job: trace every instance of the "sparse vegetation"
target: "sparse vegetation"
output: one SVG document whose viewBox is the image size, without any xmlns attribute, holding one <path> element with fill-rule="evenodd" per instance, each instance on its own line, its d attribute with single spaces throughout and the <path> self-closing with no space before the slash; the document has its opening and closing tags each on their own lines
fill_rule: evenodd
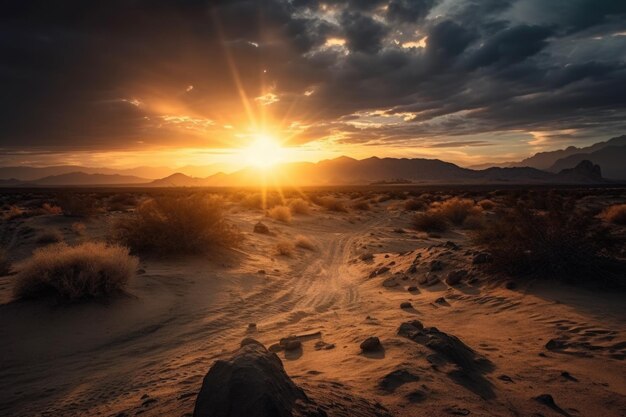
<svg viewBox="0 0 626 417">
<path fill-rule="evenodd" d="M 40 244 L 46 244 L 57 243 L 63 241 L 63 234 L 57 229 L 47 229 L 40 232 L 35 241 Z"/>
<path fill-rule="evenodd" d="M 94 215 L 98 211 L 97 201 L 93 196 L 84 194 L 69 193 L 58 196 L 58 201 L 64 216 L 75 217 L 88 217 Z"/>
<path fill-rule="evenodd" d="M 497 206 L 496 205 L 493 201 L 488 199 L 486 199 L 479 201 L 478 204 L 483 210 L 491 210 L 495 208 Z"/>
<path fill-rule="evenodd" d="M 35 251 L 32 257 L 20 265 L 13 294 L 18 298 L 35 298 L 47 296 L 55 296 L 64 301 L 74 301 L 82 299 L 103 297 L 122 291 L 126 286 L 130 278 L 135 274 L 138 264 L 137 259 L 129 255 L 128 249 L 120 246 L 110 246 L 103 243 L 88 242 L 73 247 L 62 243 L 41 248 Z"/>
<path fill-rule="evenodd" d="M 304 249 L 313 251 L 316 250 L 316 247 L 312 240 L 308 237 L 303 235 L 297 235 L 295 238 L 295 246 L 299 247 Z"/>
<path fill-rule="evenodd" d="M 626 225 L 626 204 L 618 204 L 607 207 L 602 213 L 601 217 L 606 221 L 610 223 L 621 225 Z"/>
<path fill-rule="evenodd" d="M 348 212 L 347 207 L 343 201 L 334 197 L 326 196 L 328 197 L 321 197 L 316 199 L 315 203 L 329 211 L 342 212 Z"/>
<path fill-rule="evenodd" d="M 455 197 L 454 197 L 437 204 L 433 204 L 432 208 L 438 211 L 451 222 L 456 225 L 462 225 L 466 218 L 471 215 L 476 215 L 483 211 L 480 207 L 475 205 L 473 200 Z"/>
<path fill-rule="evenodd" d="M 75 222 L 71 224 L 71 229 L 76 235 L 81 236 L 83 236 L 84 235 L 86 230 L 86 225 L 83 223 L 79 222 Z"/>
<path fill-rule="evenodd" d="M 140 205 L 132 216 L 118 223 L 116 229 L 117 239 L 137 252 L 152 252 L 161 254 L 198 253 L 206 251 L 216 247 L 232 247 L 238 245 L 242 238 L 241 234 L 231 225 L 225 219 L 222 199 L 212 196 L 193 195 L 189 196 L 165 196 L 146 201 Z"/>
<path fill-rule="evenodd" d="M 45 214 L 54 215 L 58 215 L 62 214 L 62 210 L 61 207 L 52 204 L 46 203 L 44 203 L 41 208 L 41 211 Z"/>
<path fill-rule="evenodd" d="M 427 205 L 423 200 L 415 198 L 410 198 L 412 199 L 407 199 L 404 204 L 404 206 L 405 210 L 410 211 L 421 211 L 426 209 Z"/>
<path fill-rule="evenodd" d="M 17 206 L 13 205 L 12 204 L 4 214 L 3 216 L 5 220 L 12 220 L 18 218 L 26 217 L 26 213 L 24 210 Z"/>
<path fill-rule="evenodd" d="M 445 232 L 448 228 L 448 224 L 444 215 L 438 210 L 432 210 L 416 213 L 413 218 L 413 224 L 414 228 L 420 231 L 429 232 Z"/>
<path fill-rule="evenodd" d="M 282 256 L 292 257 L 294 255 L 295 251 L 295 246 L 290 241 L 284 240 L 280 240 L 276 245 L 276 249 L 278 254 Z"/>
<path fill-rule="evenodd" d="M 615 242 L 600 225 L 593 223 L 593 218 L 590 214 L 576 209 L 573 201 L 566 202 L 562 199 L 553 197 L 551 201 L 546 202 L 547 210 L 537 210 L 520 203 L 515 208 L 500 212 L 498 217 L 476 232 L 474 238 L 475 242 L 484 246 L 493 258 L 493 267 L 514 276 L 532 275 L 543 278 L 559 278 L 571 283 L 584 282 L 593 285 L 615 283 L 615 268 L 620 268 L 610 254 Z"/>
<path fill-rule="evenodd" d="M 303 214 L 307 215 L 310 214 L 310 207 L 307 201 L 301 198 L 295 198 L 297 199 L 292 199 L 289 203 L 289 207 L 292 213 L 297 214 Z"/>
<path fill-rule="evenodd" d="M 292 216 L 290 208 L 286 206 L 279 205 L 272 208 L 267 211 L 267 216 L 273 219 L 286 223 L 291 223 Z"/>
<path fill-rule="evenodd" d="M 367 211 L 371 210 L 371 206 L 368 202 L 364 200 L 360 200 L 355 202 L 351 204 L 351 208 L 354 210 L 363 211 Z"/>
</svg>

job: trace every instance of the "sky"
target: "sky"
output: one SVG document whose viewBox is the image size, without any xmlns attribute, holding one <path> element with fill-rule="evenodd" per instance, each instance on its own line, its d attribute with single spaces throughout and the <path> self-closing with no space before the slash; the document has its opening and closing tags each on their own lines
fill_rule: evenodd
<svg viewBox="0 0 626 417">
<path fill-rule="evenodd" d="M 587 145 L 626 133 L 626 0 L 223 0 L 111 0 L 105 1 L 63 0 L 0 1 L 0 165 L 48 165 L 73 163 L 88 166 L 128 167 L 140 165 L 169 166 L 220 164 L 239 168 L 250 156 L 250 145 L 262 137 L 280 142 L 282 159 L 315 161 L 344 155 L 360 158 L 375 156 L 438 158 L 464 165 L 517 160 L 540 151 Z"/>
</svg>

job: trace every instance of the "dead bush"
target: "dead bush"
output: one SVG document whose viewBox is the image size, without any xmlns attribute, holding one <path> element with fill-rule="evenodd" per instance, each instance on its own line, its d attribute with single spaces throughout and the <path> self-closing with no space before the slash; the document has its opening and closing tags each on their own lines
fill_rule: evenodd
<svg viewBox="0 0 626 417">
<path fill-rule="evenodd" d="M 415 214 L 413 218 L 413 225 L 416 230 L 427 232 L 445 232 L 448 228 L 448 224 L 445 216 L 438 210 L 432 210 L 432 209 L 425 212 L 420 212 Z"/>
<path fill-rule="evenodd" d="M 577 210 L 572 202 L 565 202 L 561 199 L 553 199 L 546 202 L 547 210 L 536 210 L 524 204 L 518 204 L 515 208 L 503 211 L 474 234 L 474 242 L 483 246 L 493 257 L 493 266 L 496 270 L 515 276 L 531 275 L 543 278 L 558 278 L 571 283 L 587 283 L 593 285 L 601 285 L 619 282 L 615 279 L 620 270 L 623 277 L 623 267 L 610 255 L 618 242 L 608 234 L 608 230 L 593 222 L 592 214 Z"/>
<path fill-rule="evenodd" d="M 289 203 L 289 207 L 292 213 L 297 214 L 302 214 L 306 215 L 310 214 L 310 208 L 309 203 L 305 200 L 301 198 L 295 198 L 297 199 L 292 199 Z"/>
<path fill-rule="evenodd" d="M 601 214 L 601 217 L 606 221 L 610 223 L 621 225 L 626 225 L 626 204 L 618 204 L 607 207 Z"/>
<path fill-rule="evenodd" d="M 290 223 L 292 218 L 291 211 L 289 207 L 280 205 L 272 208 L 267 212 L 267 216 L 273 219 L 286 223 Z"/>
<path fill-rule="evenodd" d="M 52 204 L 46 203 L 44 203 L 41 208 L 43 214 L 55 215 L 59 215 L 63 213 L 61 207 Z"/>
<path fill-rule="evenodd" d="M 86 225 L 84 223 L 78 222 L 76 222 L 71 225 L 71 229 L 75 234 L 79 236 L 83 236 L 85 233 L 86 229 Z"/>
<path fill-rule="evenodd" d="M 11 205 L 3 215 L 3 218 L 8 221 L 8 220 L 12 220 L 14 219 L 27 217 L 27 212 L 20 208 L 20 207 L 13 205 Z"/>
<path fill-rule="evenodd" d="M 58 197 L 58 202 L 64 215 L 70 217 L 87 217 L 95 215 L 98 210 L 97 200 L 93 196 L 89 195 L 72 193 L 67 193 Z"/>
<path fill-rule="evenodd" d="M 291 257 L 294 255 L 295 251 L 295 247 L 292 242 L 285 240 L 281 240 L 283 241 L 279 241 L 276 245 L 276 250 L 278 254 L 282 256 Z"/>
<path fill-rule="evenodd" d="M 316 247 L 312 240 L 308 237 L 303 235 L 297 235 L 295 238 L 295 246 L 299 247 L 304 249 L 313 251 L 316 250 Z"/>
<path fill-rule="evenodd" d="M 118 240 L 137 252 L 152 252 L 162 254 L 199 253 L 204 252 L 216 247 L 233 247 L 240 243 L 242 236 L 235 228 L 226 221 L 224 214 L 223 200 L 212 196 L 193 195 L 191 196 L 164 196 L 146 201 L 139 206 L 132 216 L 119 222 L 116 226 L 116 236 Z"/>
<path fill-rule="evenodd" d="M 360 200 L 362 201 L 357 201 L 351 204 L 351 208 L 354 210 L 363 211 L 367 211 L 371 210 L 371 208 L 370 204 L 366 201 L 364 200 Z"/>
<path fill-rule="evenodd" d="M 435 208 L 452 223 L 456 225 L 462 225 L 465 220 L 468 216 L 478 214 L 482 211 L 480 207 L 476 206 L 472 199 L 465 199 L 454 197 L 432 206 Z"/>
<path fill-rule="evenodd" d="M 483 210 L 493 210 L 496 206 L 496 202 L 495 204 L 492 200 L 486 199 L 479 201 L 478 204 Z"/>
<path fill-rule="evenodd" d="M 404 206 L 405 210 L 410 211 L 421 211 L 426 209 L 427 207 L 427 203 L 420 199 L 414 198 L 410 198 L 412 199 L 407 199 L 404 204 Z"/>
<path fill-rule="evenodd" d="M 315 203 L 329 211 L 342 212 L 348 212 L 347 208 L 344 202 L 337 198 L 329 196 L 321 197 L 316 199 Z"/>
<path fill-rule="evenodd" d="M 19 265 L 13 294 L 18 298 L 36 298 L 46 296 L 55 296 L 65 301 L 72 301 L 89 298 L 104 297 L 123 290 L 131 277 L 135 274 L 138 264 L 138 259 L 129 255 L 128 249 L 120 246 L 110 246 L 103 243 L 88 242 L 73 247 L 62 243 L 41 248 L 35 251 L 32 257 Z"/>
<path fill-rule="evenodd" d="M 39 233 L 35 241 L 40 244 L 46 244 L 57 243 L 63 241 L 63 234 L 57 229 L 46 229 Z"/>
</svg>

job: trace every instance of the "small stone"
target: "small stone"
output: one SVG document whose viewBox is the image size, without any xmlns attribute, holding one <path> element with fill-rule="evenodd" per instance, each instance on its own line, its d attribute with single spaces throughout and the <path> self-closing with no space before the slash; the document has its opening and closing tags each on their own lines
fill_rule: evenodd
<svg viewBox="0 0 626 417">
<path fill-rule="evenodd" d="M 430 264 L 430 271 L 432 272 L 439 271 L 443 269 L 443 263 L 439 260 L 432 260 Z"/>
<path fill-rule="evenodd" d="M 465 278 L 468 276 L 468 271 L 463 269 L 459 269 L 461 270 L 450 271 L 446 279 L 446 283 L 450 285 L 455 285 L 459 283 Z"/>
<path fill-rule="evenodd" d="M 403 302 L 400 304 L 400 308 L 404 309 L 408 309 L 412 308 L 412 304 L 409 302 Z"/>
<path fill-rule="evenodd" d="M 418 288 L 415 286 L 409 286 L 407 289 L 407 291 L 411 292 L 418 291 Z"/>
<path fill-rule="evenodd" d="M 444 297 L 440 297 L 435 300 L 435 303 L 440 304 L 447 304 L 447 302 L 445 298 Z"/>
<path fill-rule="evenodd" d="M 269 234 L 270 232 L 269 228 L 263 223 L 262 222 L 257 222 L 254 226 L 253 230 L 255 232 L 253 233 L 265 234 Z"/>
<path fill-rule="evenodd" d="M 472 263 L 476 265 L 481 264 L 483 264 L 491 262 L 491 255 L 483 252 L 484 253 L 479 253 L 474 256 L 472 260 Z"/>
<path fill-rule="evenodd" d="M 382 347 L 381 343 L 378 337 L 369 337 L 363 341 L 360 345 L 361 350 L 364 352 L 372 352 L 379 351 L 383 348 Z"/>
<path fill-rule="evenodd" d="M 389 288 L 395 287 L 399 285 L 395 278 L 396 277 L 390 277 L 386 279 L 385 279 L 382 284 L 384 287 Z"/>
<path fill-rule="evenodd" d="M 279 343 L 285 351 L 292 351 L 301 348 L 302 344 L 300 340 L 296 337 L 292 336 L 291 336 L 281 339 Z"/>
<path fill-rule="evenodd" d="M 417 271 L 417 265 L 413 264 L 408 268 L 407 273 L 412 274 L 416 273 Z"/>
<path fill-rule="evenodd" d="M 265 275 L 266 273 L 267 272 L 263 269 L 261 269 L 257 271 L 257 274 Z"/>
</svg>

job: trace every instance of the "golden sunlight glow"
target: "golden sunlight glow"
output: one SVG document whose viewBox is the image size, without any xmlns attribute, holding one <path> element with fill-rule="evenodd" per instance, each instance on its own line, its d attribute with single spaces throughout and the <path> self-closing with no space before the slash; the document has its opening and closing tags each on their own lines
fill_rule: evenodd
<svg viewBox="0 0 626 417">
<path fill-rule="evenodd" d="M 275 138 L 267 134 L 257 134 L 252 142 L 248 147 L 243 149 L 243 156 L 247 163 L 262 168 L 268 168 L 283 161 L 285 156 L 285 150 Z"/>
</svg>

